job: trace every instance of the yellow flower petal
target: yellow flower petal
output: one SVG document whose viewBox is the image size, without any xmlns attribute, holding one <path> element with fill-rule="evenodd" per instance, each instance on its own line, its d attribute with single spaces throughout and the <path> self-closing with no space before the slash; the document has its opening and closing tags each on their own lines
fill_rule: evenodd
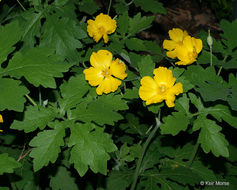
<svg viewBox="0 0 237 190">
<path fill-rule="evenodd" d="M 182 84 L 178 83 L 174 85 L 176 78 L 173 77 L 172 72 L 172 71 L 164 67 L 159 67 L 153 71 L 154 77 L 154 79 L 148 76 L 143 77 L 141 81 L 141 86 L 139 89 L 139 95 L 142 100 L 146 101 L 146 105 L 150 105 L 150 104 L 162 102 L 164 99 L 168 107 L 174 107 L 175 94 L 176 95 L 178 95 L 183 92 Z"/>
<path fill-rule="evenodd" d="M 110 77 L 105 78 L 100 84 L 97 88 L 96 91 L 96 92 L 98 95 L 102 95 L 103 93 L 107 94 L 113 92 L 115 92 L 121 84 L 121 81 L 110 76 Z"/>
<path fill-rule="evenodd" d="M 142 78 L 140 82 L 141 83 L 141 87 L 139 89 L 139 95 L 142 100 L 146 101 L 153 97 L 157 94 L 158 90 L 158 86 L 153 78 L 149 77 L 150 76 L 146 76 Z"/>
<path fill-rule="evenodd" d="M 103 35 L 104 43 L 108 43 L 109 39 L 108 35 L 106 34 Z"/>
<path fill-rule="evenodd" d="M 172 30 L 168 30 L 170 31 L 168 32 L 171 40 L 175 41 L 176 42 L 182 42 L 184 38 L 185 37 L 189 34 L 187 32 L 182 30 L 178 28 L 173 28 Z"/>
<path fill-rule="evenodd" d="M 169 51 L 166 53 L 167 57 L 174 59 L 178 56 L 177 55 L 176 50 L 172 50 L 174 51 Z"/>
<path fill-rule="evenodd" d="M 0 123 L 3 123 L 3 118 L 1 114 L 0 115 Z"/>
<path fill-rule="evenodd" d="M 180 65 L 187 65 L 191 64 L 196 61 L 198 54 L 202 49 L 202 41 L 199 39 L 194 38 L 189 36 L 185 37 L 185 38 L 183 42 L 183 45 L 176 48 L 176 53 L 177 57 L 180 61 L 175 63 L 175 64 Z"/>
<path fill-rule="evenodd" d="M 183 87 L 182 83 L 178 82 L 180 83 L 175 84 L 174 86 L 169 89 L 169 93 L 171 93 L 175 95 L 180 95 L 178 94 L 183 93 Z"/>
<path fill-rule="evenodd" d="M 109 16 L 110 15 L 105 15 L 101 13 L 101 14 L 98 15 L 94 21 L 90 19 L 90 20 L 87 21 L 88 25 L 87 27 L 87 31 L 90 37 L 94 37 L 93 38 L 97 43 L 102 37 L 104 38 L 104 42 L 107 43 L 109 39 L 108 36 L 108 34 L 110 34 L 114 33 L 117 27 L 116 21 Z"/>
<path fill-rule="evenodd" d="M 112 60 L 112 53 L 106 50 L 99 50 L 97 53 L 93 52 L 90 58 L 90 62 L 92 66 L 96 68 L 101 70 L 105 70 L 105 69 L 109 68 L 110 65 Z"/>
<path fill-rule="evenodd" d="M 125 74 L 126 69 L 126 65 L 121 61 L 117 58 L 114 62 L 113 60 L 110 66 L 110 68 L 111 74 L 117 78 L 121 79 L 122 80 L 126 78 L 127 76 L 126 72 Z"/>
<path fill-rule="evenodd" d="M 153 72 L 154 76 L 154 80 L 155 80 L 157 84 L 166 84 L 164 85 L 168 87 L 166 88 L 169 88 L 173 86 L 176 80 L 177 79 L 173 77 L 172 72 L 173 71 L 166 69 L 168 68 L 162 67 L 160 67 L 156 69 Z"/>
<path fill-rule="evenodd" d="M 88 80 L 89 84 L 92 86 L 97 86 L 103 81 L 104 77 L 102 74 L 102 71 L 93 67 L 91 67 L 89 68 L 84 70 L 83 72 L 85 75 L 85 79 Z"/>
<path fill-rule="evenodd" d="M 199 54 L 201 51 L 203 47 L 202 40 L 200 39 L 192 38 L 192 42 L 194 46 L 197 53 Z"/>
<path fill-rule="evenodd" d="M 170 51 L 175 49 L 177 45 L 177 42 L 176 42 L 172 40 L 164 40 L 163 44 L 163 48 L 169 50 Z"/>
</svg>

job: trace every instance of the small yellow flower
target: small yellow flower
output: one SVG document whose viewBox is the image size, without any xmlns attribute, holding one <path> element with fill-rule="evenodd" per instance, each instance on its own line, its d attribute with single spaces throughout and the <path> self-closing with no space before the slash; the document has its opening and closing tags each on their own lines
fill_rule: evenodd
<svg viewBox="0 0 237 190">
<path fill-rule="evenodd" d="M 197 39 L 193 37 L 189 36 L 186 36 L 183 41 L 183 45 L 178 47 L 176 50 L 177 58 L 181 61 L 179 61 L 174 64 L 179 65 L 187 65 L 191 64 L 196 61 L 197 58 L 199 53 L 200 53 L 203 47 L 201 39 Z"/>
<path fill-rule="evenodd" d="M 1 114 L 0 115 L 0 123 L 3 123 L 3 118 Z M 3 132 L 3 130 L 0 130 L 0 132 Z"/>
<path fill-rule="evenodd" d="M 118 60 L 120 59 L 112 60 L 112 53 L 106 50 L 99 50 L 97 53 L 93 52 L 90 58 L 90 62 L 92 66 L 92 67 L 89 68 L 84 70 L 83 73 L 85 74 L 85 78 L 89 83 L 92 86 L 99 86 L 96 88 L 96 92 L 98 95 L 102 95 L 103 93 L 107 94 L 111 92 L 115 92 L 121 84 L 123 82 L 120 82 L 128 76 L 125 72 L 126 70 L 126 66 L 122 61 Z"/>
<path fill-rule="evenodd" d="M 91 19 L 87 21 L 88 25 L 87 27 L 87 31 L 90 37 L 94 37 L 92 38 L 97 42 L 103 37 L 105 43 L 107 43 L 109 39 L 108 36 L 108 34 L 110 34 L 114 33 L 117 27 L 116 21 L 109 16 L 101 13 L 97 16 L 96 16 L 95 20 L 91 20 Z"/>
<path fill-rule="evenodd" d="M 188 34 L 184 29 L 184 31 L 178 28 L 174 28 L 171 30 L 169 30 L 169 36 L 171 40 L 164 40 L 163 44 L 163 48 L 169 51 L 166 53 L 167 57 L 169 57 L 173 59 L 175 59 L 177 57 L 176 52 L 176 48 L 184 43 L 183 42 L 183 41 L 186 36 L 188 36 Z"/>
<path fill-rule="evenodd" d="M 161 103 L 164 99 L 168 107 L 174 107 L 175 94 L 176 95 L 180 95 L 178 94 L 183 93 L 183 87 L 181 83 L 179 83 L 175 84 L 176 78 L 173 77 L 172 71 L 164 67 L 159 67 L 153 71 L 154 77 L 146 76 L 141 79 L 141 86 L 139 90 L 139 95 L 142 100 L 146 101 L 146 105 L 149 105 L 155 103 Z"/>
</svg>

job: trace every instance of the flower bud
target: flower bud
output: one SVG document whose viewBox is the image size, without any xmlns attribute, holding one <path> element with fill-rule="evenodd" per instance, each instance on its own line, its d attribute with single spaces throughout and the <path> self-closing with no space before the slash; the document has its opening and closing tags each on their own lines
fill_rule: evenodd
<svg viewBox="0 0 237 190">
<path fill-rule="evenodd" d="M 212 47 L 213 43 L 213 40 L 210 34 L 210 30 L 208 30 L 208 33 L 207 42 L 210 47 Z"/>
</svg>

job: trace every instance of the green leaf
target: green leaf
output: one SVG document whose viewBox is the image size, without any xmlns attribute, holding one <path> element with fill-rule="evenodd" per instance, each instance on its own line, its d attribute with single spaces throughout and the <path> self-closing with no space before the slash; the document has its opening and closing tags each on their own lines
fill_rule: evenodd
<svg viewBox="0 0 237 190">
<path fill-rule="evenodd" d="M 230 89 L 230 93 L 228 97 L 227 96 L 227 100 L 230 106 L 233 110 L 237 111 L 237 97 L 236 99 L 237 95 L 237 77 L 236 77 L 232 74 L 230 74 L 229 77 L 229 81 L 228 85 Z"/>
<path fill-rule="evenodd" d="M 113 7 L 118 15 L 124 14 L 128 13 L 129 7 L 126 2 L 125 0 L 118 0 L 120 1 L 115 1 L 115 4 L 114 2 Z"/>
<path fill-rule="evenodd" d="M 21 178 L 14 182 L 17 188 L 17 189 L 26 190 L 36 189 L 37 187 L 37 183 L 34 179 L 35 175 L 32 169 L 32 163 L 31 159 L 26 159 L 22 160 L 23 162 L 23 166 L 14 171 L 17 176 L 21 176 L 19 177 Z"/>
<path fill-rule="evenodd" d="M 185 190 L 184 186 L 180 185 L 179 184 L 172 181 L 166 179 L 166 177 L 169 178 L 168 175 L 172 176 L 179 175 L 179 173 L 175 173 L 174 171 L 166 172 L 164 176 L 157 171 L 158 170 L 153 169 L 153 170 L 145 172 L 141 178 L 140 183 L 138 183 L 138 189 L 143 189 L 148 190 L 152 189 L 156 190 L 161 189 L 170 190 Z M 184 174 L 179 176 L 184 177 L 189 179 L 191 178 L 187 176 L 188 174 L 185 175 L 185 172 Z M 159 187 L 160 185 L 160 188 Z"/>
<path fill-rule="evenodd" d="M 41 25 L 41 20 L 43 13 L 44 12 L 35 12 L 35 10 L 33 9 L 27 11 L 22 14 L 21 15 L 20 19 L 22 19 L 20 24 L 21 24 L 23 32 L 22 37 L 22 41 L 24 41 L 23 48 L 26 49 L 33 48 L 36 42 L 36 37 L 39 37 L 40 33 Z"/>
<path fill-rule="evenodd" d="M 82 12 L 84 12 L 90 15 L 92 15 L 101 8 L 96 4 L 94 0 L 81 0 L 83 1 L 79 2 L 79 10 Z"/>
<path fill-rule="evenodd" d="M 166 159 L 162 162 L 165 162 L 163 163 L 165 167 L 170 169 L 173 170 L 177 168 L 180 168 L 186 170 L 186 172 L 191 174 L 193 175 L 193 179 L 190 181 L 186 178 L 180 180 L 185 182 L 182 182 L 185 183 L 187 182 L 193 184 L 198 183 L 202 180 L 209 181 L 215 181 L 216 179 L 214 172 L 201 162 L 197 160 L 194 160 L 191 166 L 188 165 L 186 161 L 185 163 L 182 159 L 184 159 L 182 156 L 187 153 L 185 151 L 178 156 L 178 157 L 172 160 L 170 159 Z M 193 150 L 190 152 L 189 150 L 189 155 L 186 156 L 189 156 L 189 157 L 185 159 L 190 159 L 189 158 L 190 156 Z M 196 179 L 193 181 L 194 177 Z M 171 177 L 171 179 L 175 179 L 173 178 Z M 179 182 L 180 182 L 179 178 L 178 181 Z M 181 151 L 182 152 L 182 149 Z M 191 179 L 191 176 L 190 177 Z"/>
<path fill-rule="evenodd" d="M 119 129 L 120 128 L 125 132 L 130 134 L 134 134 L 142 136 L 146 136 L 146 132 L 148 129 L 148 127 L 144 124 L 140 124 L 139 121 L 138 117 L 133 114 L 129 113 L 127 113 L 125 117 L 127 121 L 127 123 L 122 123 L 119 125 Z"/>
<path fill-rule="evenodd" d="M 72 110 L 72 114 L 69 119 L 81 120 L 79 121 L 89 122 L 93 121 L 101 125 L 107 124 L 112 125 L 117 121 L 123 119 L 122 115 L 116 112 L 119 110 L 124 110 L 128 109 L 127 103 L 123 101 L 121 95 L 115 95 L 115 97 L 112 93 L 111 95 L 104 95 L 99 97 L 97 101 L 91 102 L 86 108 L 84 105 L 80 105 L 74 110 Z"/>
<path fill-rule="evenodd" d="M 133 17 L 135 18 L 129 18 L 129 30 L 130 36 L 135 35 L 137 33 L 150 27 L 152 22 L 154 18 L 154 16 L 146 17 L 147 16 L 141 17 L 141 13 L 138 13 L 138 14 Z"/>
<path fill-rule="evenodd" d="M 228 107 L 224 105 L 219 104 L 214 106 L 208 109 L 210 114 L 214 117 L 219 121 L 223 120 L 232 126 L 236 128 L 237 128 L 237 117 L 232 116 L 232 115 Z"/>
<path fill-rule="evenodd" d="M 125 42 L 126 45 L 128 49 L 138 51 L 145 51 L 147 50 L 145 44 L 144 46 L 144 41 L 140 39 L 136 38 L 129 38 L 131 39 L 127 39 Z"/>
<path fill-rule="evenodd" d="M 165 56 L 166 55 L 162 54 L 161 48 L 156 41 L 151 41 L 143 40 L 143 44 L 144 44 L 148 52 L 150 52 L 150 53 L 152 56 L 153 61 L 156 62 L 160 62 Z"/>
<path fill-rule="evenodd" d="M 191 101 L 194 106 L 195 104 L 195 106 L 198 110 L 199 112 L 203 112 L 203 114 L 207 114 L 208 113 L 204 111 L 205 109 L 202 102 L 200 97 L 198 97 L 192 93 L 187 94 L 189 95 L 190 101 Z"/>
<path fill-rule="evenodd" d="M 126 89 L 125 93 L 124 93 L 122 98 L 127 99 L 135 99 L 139 98 L 138 92 L 138 88 L 134 87 L 131 89 Z"/>
<path fill-rule="evenodd" d="M 153 71 L 155 68 L 155 64 L 152 59 L 151 56 L 144 56 L 138 64 L 139 74 L 140 72 L 141 77 L 148 76 L 153 76 Z"/>
<path fill-rule="evenodd" d="M 225 137 L 221 132 L 220 134 L 221 129 L 222 128 L 215 123 L 217 122 L 208 119 L 202 118 L 204 117 L 200 117 L 196 120 L 195 121 L 195 125 L 200 126 L 195 128 L 201 128 L 201 130 L 199 136 L 198 141 L 201 145 L 201 146 L 205 153 L 209 153 L 211 151 L 216 157 L 221 156 L 227 157 L 229 156 L 229 152 L 227 146 L 228 146 L 228 142 L 225 138 Z"/>
<path fill-rule="evenodd" d="M 39 170 L 44 166 L 48 166 L 49 162 L 54 163 L 57 159 L 58 155 L 61 151 L 60 146 L 63 146 L 64 144 L 65 128 L 63 124 L 58 122 L 59 123 L 55 123 L 55 128 L 52 130 L 45 130 L 41 132 L 35 137 L 30 141 L 29 145 L 33 147 L 34 147 L 31 152 L 29 156 L 33 158 L 33 167 L 35 172 Z"/>
<path fill-rule="evenodd" d="M 166 117 L 163 119 L 163 123 L 160 128 L 161 128 L 161 134 L 170 134 L 174 136 L 178 134 L 179 132 L 183 130 L 184 132 L 187 128 L 189 123 L 189 119 L 185 113 L 186 112 L 173 112 L 172 115 L 170 115 Z"/>
<path fill-rule="evenodd" d="M 166 14 L 167 12 L 166 10 L 163 6 L 163 4 L 155 0 L 145 0 L 147 1 L 141 0 L 137 0 L 135 1 L 134 2 L 135 6 L 140 7 L 141 7 L 141 9 L 147 12 L 158 13 Z"/>
<path fill-rule="evenodd" d="M 55 175 L 56 176 L 51 177 L 50 183 L 50 187 L 54 190 L 64 190 L 62 189 L 69 190 L 78 190 L 78 188 L 75 182 L 75 178 L 72 177 L 70 173 L 65 167 L 59 166 Z"/>
<path fill-rule="evenodd" d="M 5 154 L 0 154 L 0 175 L 2 175 L 4 173 L 13 173 L 15 168 L 18 168 L 22 165 L 13 158 L 9 157 L 7 153 L 3 153 Z"/>
<path fill-rule="evenodd" d="M 107 181 L 106 190 L 126 190 L 127 186 L 128 188 L 130 184 L 131 184 L 133 179 L 134 171 L 131 170 L 119 171 L 114 170 L 110 172 L 108 177 L 106 181 Z"/>
<path fill-rule="evenodd" d="M 199 92 L 204 100 L 205 101 L 209 101 L 222 100 L 226 100 L 227 97 L 229 93 L 229 90 L 226 83 L 222 78 L 222 77 L 216 75 L 216 71 L 215 71 L 214 67 L 209 67 L 205 69 L 204 69 L 200 66 L 190 66 L 184 74 L 184 77 L 189 80 L 190 80 L 190 82 L 196 86 L 195 90 Z"/>
<path fill-rule="evenodd" d="M 19 112 L 23 111 L 24 107 L 24 104 L 26 100 L 24 97 L 24 95 L 29 93 L 28 89 L 25 87 L 20 85 L 21 83 L 21 82 L 16 80 L 5 78 L 0 78 L 1 93 L 0 94 L 0 111 L 2 111 L 6 109 L 10 110 L 19 111 Z"/>
<path fill-rule="evenodd" d="M 12 77 L 19 78 L 23 77 L 29 82 L 35 86 L 37 87 L 41 85 L 46 88 L 48 87 L 51 88 L 56 88 L 56 85 L 54 77 L 63 77 L 62 73 L 68 71 L 68 70 L 71 65 L 69 64 L 63 63 L 61 56 L 55 55 L 53 49 L 43 48 L 33 48 L 24 53 L 18 52 L 17 52 L 10 61 L 7 68 L 6 69 L 0 68 L 0 76 L 4 76 L 9 75 Z"/>
<path fill-rule="evenodd" d="M 116 146 L 113 143 L 109 135 L 103 132 L 103 129 L 96 127 L 95 126 L 95 130 L 92 130 L 92 126 L 88 124 L 76 124 L 70 127 L 71 133 L 68 145 L 70 147 L 72 147 L 71 152 L 70 162 L 73 163 L 75 168 L 82 177 L 88 171 L 88 166 L 95 173 L 99 172 L 105 175 L 107 168 L 107 162 L 110 158 L 109 153 L 117 150 Z"/>
<path fill-rule="evenodd" d="M 141 165 L 140 170 L 142 172 L 146 171 L 147 169 L 151 169 L 155 167 L 155 165 L 159 163 L 160 162 L 160 158 L 165 155 L 160 152 L 161 148 L 161 144 L 160 142 L 157 138 L 153 140 L 149 146 L 144 157 Z"/>
<path fill-rule="evenodd" d="M 42 130 L 47 126 L 47 124 L 55 118 L 57 113 L 52 109 L 43 107 L 33 106 L 29 106 L 26 109 L 25 113 L 24 111 L 24 117 L 23 121 L 19 121 L 15 120 L 11 126 L 11 129 L 22 130 L 27 133 L 34 131 L 38 128 Z"/>
<path fill-rule="evenodd" d="M 63 83 L 60 87 L 60 88 L 62 99 L 59 99 L 60 110 L 65 111 L 73 107 L 74 107 L 83 100 L 82 98 L 89 89 L 90 87 L 87 82 L 86 83 L 85 76 L 82 74 L 81 74 L 74 77 L 71 77 L 68 82 Z"/>
<path fill-rule="evenodd" d="M 21 39 L 22 31 L 19 25 L 19 23 L 14 21 L 15 22 L 10 22 L 10 23 L 4 26 L 0 26 L 0 45 L 1 43 L 0 50 L 0 64 L 6 60 L 7 60 L 8 55 L 16 48 L 12 46 L 15 44 Z"/>
<path fill-rule="evenodd" d="M 56 54 L 62 55 L 62 56 L 66 58 L 71 62 L 77 62 L 79 59 L 79 55 L 77 51 L 78 48 L 82 48 L 82 43 L 78 40 L 87 37 L 87 35 L 83 29 L 79 26 L 72 20 L 68 18 L 61 18 L 61 19 L 53 15 L 51 16 L 48 15 L 46 18 L 46 22 L 43 27 L 42 31 L 43 31 L 42 39 L 40 45 L 41 47 L 54 48 L 56 47 Z"/>
<path fill-rule="evenodd" d="M 117 20 L 118 26 L 117 32 L 121 34 L 123 37 L 127 34 L 128 30 L 129 22 L 129 17 L 127 12 L 123 13 L 125 14 L 119 16 Z"/>
<path fill-rule="evenodd" d="M 232 23 L 226 20 L 221 20 L 220 25 L 220 27 L 225 31 L 223 32 L 225 33 L 221 34 L 222 40 L 228 48 L 230 53 L 233 49 L 237 46 L 236 43 L 237 45 L 237 40 L 233 34 L 237 32 L 237 20 L 234 20 Z"/>
</svg>

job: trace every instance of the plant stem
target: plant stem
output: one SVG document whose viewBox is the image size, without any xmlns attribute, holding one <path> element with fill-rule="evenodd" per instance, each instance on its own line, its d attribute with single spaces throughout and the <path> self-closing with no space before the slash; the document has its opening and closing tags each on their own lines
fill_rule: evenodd
<svg viewBox="0 0 237 190">
<path fill-rule="evenodd" d="M 31 97 L 26 94 L 25 95 L 30 102 L 35 106 L 37 106 L 37 105 Z"/>
<path fill-rule="evenodd" d="M 160 126 L 161 124 L 160 120 L 157 117 L 156 119 L 156 125 L 154 129 L 152 130 L 147 139 L 148 140 L 146 140 L 141 152 L 138 162 L 134 175 L 133 182 L 131 187 L 130 190 L 134 190 L 136 186 L 139 175 L 140 169 L 143 159 L 143 158 L 148 146 L 150 143 L 156 132 Z"/>
<path fill-rule="evenodd" d="M 221 66 L 218 71 L 217 76 L 219 76 L 221 72 L 223 67 Z M 225 63 L 228 56 L 229 55 L 225 55 L 225 56 L 222 62 Z"/>
<path fill-rule="evenodd" d="M 109 5 L 107 13 L 109 15 L 111 7 L 112 1 L 113 0 L 110 0 L 109 3 Z"/>
<path fill-rule="evenodd" d="M 222 66 L 221 66 L 218 71 L 217 76 L 219 76 L 221 72 L 222 68 Z"/>
<path fill-rule="evenodd" d="M 199 142 L 197 141 L 194 148 L 193 152 L 187 164 L 187 167 L 191 167 L 192 164 L 194 160 L 198 150 L 199 146 Z"/>
<path fill-rule="evenodd" d="M 41 107 L 42 103 L 41 90 L 40 86 L 39 85 L 39 104 Z"/>
<path fill-rule="evenodd" d="M 26 11 L 25 7 L 21 4 L 19 0 L 17 0 L 18 3 L 24 11 Z"/>
<path fill-rule="evenodd" d="M 128 2 L 126 6 L 130 6 L 133 2 L 135 0 L 131 0 L 129 3 Z"/>
<path fill-rule="evenodd" d="M 212 46 L 210 46 L 210 66 L 214 65 L 213 64 L 212 57 Z"/>
</svg>

